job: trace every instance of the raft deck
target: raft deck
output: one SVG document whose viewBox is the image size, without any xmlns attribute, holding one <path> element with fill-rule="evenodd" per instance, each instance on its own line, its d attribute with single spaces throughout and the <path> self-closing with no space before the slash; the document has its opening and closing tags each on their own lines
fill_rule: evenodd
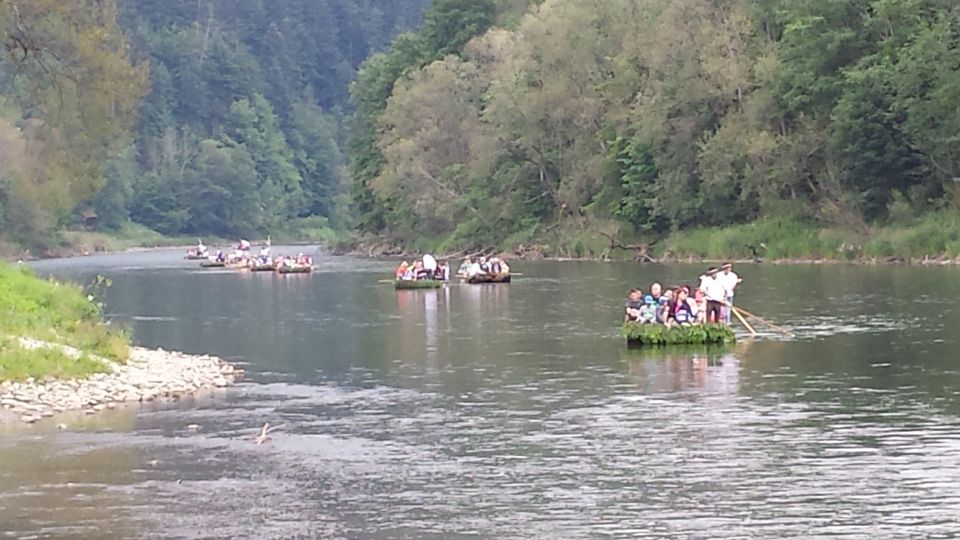
<svg viewBox="0 0 960 540">
<path fill-rule="evenodd" d="M 395 289 L 400 290 L 431 289 L 436 289 L 440 288 L 444 285 L 444 281 L 428 279 L 422 280 L 395 280 L 394 285 Z"/>
<path fill-rule="evenodd" d="M 465 282 L 471 284 L 498 283 L 511 283 L 511 274 L 507 273 L 501 273 L 499 274 L 480 274 L 470 277 L 464 279 Z"/>
<path fill-rule="evenodd" d="M 303 274 L 312 272 L 313 267 L 308 265 L 298 266 L 291 266 L 285 265 L 277 268 L 277 272 L 281 274 Z"/>
<path fill-rule="evenodd" d="M 676 325 L 669 327 L 662 324 L 643 324 L 635 322 L 627 322 L 622 327 L 621 334 L 627 341 L 628 346 L 636 347 L 641 346 L 693 345 L 716 344 L 731 344 L 736 342 L 736 336 L 730 327 L 722 324 L 707 324 L 692 326 L 682 326 Z"/>
</svg>

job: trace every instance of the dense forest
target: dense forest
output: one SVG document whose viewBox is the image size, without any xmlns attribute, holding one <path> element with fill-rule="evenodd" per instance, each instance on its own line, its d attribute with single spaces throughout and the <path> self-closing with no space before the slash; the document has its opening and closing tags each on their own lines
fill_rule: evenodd
<svg viewBox="0 0 960 540">
<path fill-rule="evenodd" d="M 867 235 L 877 227 L 933 218 L 953 224 L 960 207 L 960 5 L 951 0 L 143 0 L 0 0 L 0 238 L 25 246 L 56 244 L 59 231 L 86 218 L 87 226 L 116 231 L 132 221 L 167 235 L 259 235 L 337 229 L 412 247 L 444 249 L 572 242 L 586 236 L 614 243 L 653 242 L 674 233 L 778 219 Z M 960 251 L 960 238 L 955 231 L 929 249 Z"/>
<path fill-rule="evenodd" d="M 165 234 L 256 235 L 300 225 L 348 227 L 349 195 L 343 151 L 345 116 L 349 110 L 348 89 L 358 65 L 374 51 L 385 48 L 396 34 L 419 24 L 427 0 L 0 0 L 0 23 L 4 46 L 0 69 L 0 236 L 22 245 L 39 247 L 57 243 L 57 231 L 90 216 L 100 229 L 118 229 L 131 220 Z"/>
<path fill-rule="evenodd" d="M 866 233 L 875 225 L 949 211 L 955 224 L 960 197 L 957 182 L 960 151 L 960 4 L 947 0 L 545 0 L 519 19 L 499 20 L 472 39 L 434 45 L 427 28 L 397 40 L 388 52 L 371 57 L 361 69 L 352 94 L 362 128 L 353 132 L 352 168 L 359 227 L 378 235 L 451 249 L 495 243 L 508 247 L 550 238 L 553 232 L 604 234 L 616 242 L 623 238 L 657 240 L 675 231 L 743 223 L 772 217 Z M 960 252 L 960 236 L 955 228 L 944 241 Z"/>
</svg>

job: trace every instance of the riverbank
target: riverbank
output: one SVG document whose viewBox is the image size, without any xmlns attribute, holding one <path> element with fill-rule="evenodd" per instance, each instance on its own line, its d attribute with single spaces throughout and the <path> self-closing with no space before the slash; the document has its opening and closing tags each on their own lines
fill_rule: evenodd
<svg viewBox="0 0 960 540">
<path fill-rule="evenodd" d="M 945 210 L 913 219 L 905 219 L 890 225 L 858 228 L 828 227 L 788 217 L 770 218 L 733 226 L 675 231 L 665 236 L 655 237 L 620 233 L 609 223 L 587 227 L 573 226 L 552 228 L 550 233 L 530 236 L 522 242 L 507 241 L 481 249 L 454 249 L 443 247 L 450 242 L 442 241 L 431 248 L 385 238 L 368 236 L 341 242 L 334 250 L 334 254 L 370 257 L 409 257 L 428 252 L 440 253 L 440 258 L 455 258 L 471 254 L 498 254 L 514 260 L 576 260 L 633 261 L 655 263 L 707 263 L 727 260 L 779 264 L 846 264 L 879 265 L 885 264 L 960 265 L 960 213 Z"/>
<path fill-rule="evenodd" d="M 10 261 L 76 257 L 96 254 L 126 252 L 162 248 L 179 248 L 185 251 L 197 245 L 198 236 L 167 236 L 137 223 L 128 223 L 117 230 L 104 230 L 77 228 L 62 230 L 56 234 L 56 239 L 44 247 L 30 250 L 7 242 L 0 235 L 0 260 Z M 302 218 L 291 223 L 284 230 L 271 231 L 270 237 L 258 238 L 249 238 L 254 245 L 262 244 L 269 238 L 273 244 L 296 245 L 333 245 L 337 240 L 339 234 L 325 225 L 327 221 L 310 218 Z M 237 242 L 237 238 L 229 239 L 208 235 L 199 235 L 208 247 L 232 248 Z"/>
<path fill-rule="evenodd" d="M 10 265 L 0 262 L 0 381 L 48 377 L 66 378 L 87 376 L 108 371 L 110 363 L 124 363 L 130 355 L 130 339 L 124 329 L 116 327 L 103 319 L 100 307 L 95 298 L 99 288 L 108 285 L 108 280 L 100 280 L 85 289 L 78 285 L 37 278 L 27 265 Z"/>
<path fill-rule="evenodd" d="M 30 423 L 72 411 L 84 414 L 94 414 L 105 409 L 111 409 L 125 403 L 152 401 L 165 398 L 173 399 L 205 389 L 226 387 L 234 383 L 243 372 L 219 358 L 206 355 L 198 356 L 156 349 L 132 347 L 126 364 L 107 363 L 110 371 L 97 373 L 87 377 L 58 380 L 48 376 L 41 379 L 28 378 L 22 381 L 7 381 L 0 384 L 0 424 L 17 421 Z"/>
</svg>

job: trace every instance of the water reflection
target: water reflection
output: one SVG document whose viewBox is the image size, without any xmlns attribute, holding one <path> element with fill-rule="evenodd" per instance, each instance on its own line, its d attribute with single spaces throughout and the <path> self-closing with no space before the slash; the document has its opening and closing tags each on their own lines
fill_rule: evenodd
<svg viewBox="0 0 960 540">
<path fill-rule="evenodd" d="M 671 347 L 660 348 L 626 349 L 621 355 L 627 362 L 629 378 L 646 393 L 674 393 L 690 391 L 701 393 L 737 395 L 739 388 L 740 360 L 733 347 Z"/>
</svg>

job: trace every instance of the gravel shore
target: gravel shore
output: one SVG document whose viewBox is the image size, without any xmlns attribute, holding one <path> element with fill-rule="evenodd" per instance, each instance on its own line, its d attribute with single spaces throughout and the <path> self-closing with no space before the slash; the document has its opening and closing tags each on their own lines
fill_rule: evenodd
<svg viewBox="0 0 960 540">
<path fill-rule="evenodd" d="M 30 423 L 68 411 L 81 411 L 85 414 L 94 414 L 105 409 L 111 409 L 124 402 L 139 402 L 165 398 L 174 398 L 203 389 L 227 387 L 243 373 L 221 359 L 206 355 L 199 356 L 163 350 L 132 347 L 128 361 L 125 365 L 116 364 L 112 373 L 96 374 L 86 379 L 10 382 L 0 383 L 0 422 L 19 421 Z"/>
</svg>

